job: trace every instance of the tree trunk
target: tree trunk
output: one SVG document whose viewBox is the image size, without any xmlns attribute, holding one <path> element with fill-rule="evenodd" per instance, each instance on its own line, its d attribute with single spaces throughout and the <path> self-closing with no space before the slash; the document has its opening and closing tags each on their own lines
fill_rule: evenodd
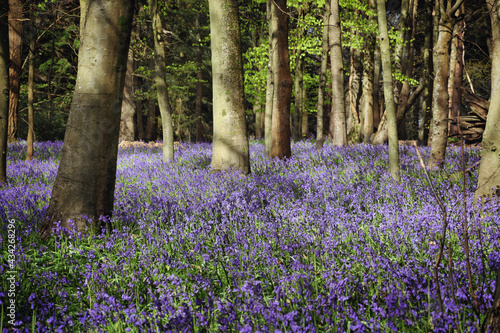
<svg viewBox="0 0 500 333">
<path fill-rule="evenodd" d="M 363 142 L 368 143 L 373 133 L 374 127 L 373 100 L 373 50 L 374 44 L 373 36 L 369 35 L 367 38 L 365 44 L 365 49 L 363 53 L 363 61 L 364 59 L 363 68 L 362 93 L 361 114 L 362 112 L 361 122 L 362 124 Z"/>
<path fill-rule="evenodd" d="M 3 14 L 0 17 L 0 186 L 5 183 L 7 179 L 6 172 L 6 161 L 7 149 L 8 129 L 9 107 L 9 64 L 10 60 L 9 51 L 9 36 L 8 19 L 7 15 Z M 0 13 L 9 13 L 9 4 L 8 0 L 0 0 Z"/>
<path fill-rule="evenodd" d="M 195 36 L 197 43 L 196 49 L 197 57 L 197 78 L 196 101 L 196 142 L 200 142 L 203 140 L 202 119 L 203 95 L 203 53 L 201 45 L 201 38 L 200 33 L 199 18 L 200 14 L 198 12 L 197 14 L 195 23 L 196 27 L 196 36 Z"/>
<path fill-rule="evenodd" d="M 455 119 L 460 115 L 460 110 L 462 102 L 462 92 L 463 76 L 464 44 L 465 20 L 461 19 L 457 24 L 456 45 L 456 61 L 451 65 L 455 66 L 454 71 L 454 76 L 452 92 L 450 118 Z M 450 135 L 458 135 L 458 126 L 451 123 L 450 128 Z M 460 12 L 463 14 L 465 6 L 463 2 Z"/>
<path fill-rule="evenodd" d="M 347 132 L 349 137 L 355 142 L 359 142 L 363 135 L 362 134 L 361 120 L 362 116 L 359 111 L 360 109 L 360 100 L 362 88 L 361 81 L 363 70 L 363 66 L 360 60 L 361 58 L 361 53 L 359 49 L 351 48 L 349 86 L 349 106 L 347 112 L 351 112 L 351 124 L 347 126 Z"/>
<path fill-rule="evenodd" d="M 286 0 L 273 0 L 271 25 L 272 29 L 273 69 L 273 79 L 275 91 L 273 100 L 272 123 L 272 142 L 270 158 L 277 157 L 281 159 L 291 156 L 290 129 L 290 111 L 291 97 L 293 82 L 290 72 L 289 61 L 288 38 L 288 20 Z"/>
<path fill-rule="evenodd" d="M 373 123 L 374 128 L 378 128 L 381 121 L 382 116 L 383 112 L 383 103 L 380 103 L 381 97 L 380 81 L 381 69 L 381 65 L 380 48 L 375 42 L 374 58 L 373 91 L 373 95 L 374 125 Z"/>
<path fill-rule="evenodd" d="M 102 226 L 100 220 L 101 216 L 110 217 L 113 209 L 120 116 L 125 75 L 133 12 L 134 2 L 126 0 L 96 0 L 88 3 L 84 26 L 81 27 L 82 37 L 79 50 L 78 73 L 59 167 L 47 212 L 48 218 L 42 223 L 41 234 L 42 238 L 48 238 L 59 220 L 61 227 L 70 228 L 69 219 L 81 232 L 86 232 L 87 219 L 91 219 L 91 230 L 99 232 Z M 112 224 L 106 223 L 109 232 Z"/>
<path fill-rule="evenodd" d="M 22 68 L 22 48 L 23 42 L 22 38 L 23 34 L 23 4 L 21 0 L 9 0 L 9 9 L 8 13 L 9 27 L 8 35 L 9 37 L 10 65 L 9 69 L 10 85 L 8 132 L 8 141 L 10 142 L 15 141 L 17 130 L 19 101 L 20 83 Z"/>
<path fill-rule="evenodd" d="M 238 0 L 209 0 L 212 58 L 213 92 L 213 144 L 211 168 L 216 171 L 223 170 L 236 169 L 245 174 L 250 172 L 249 157 L 249 147 L 245 117 L 243 75 L 241 44 L 238 4 Z"/>
<path fill-rule="evenodd" d="M 135 82 L 133 74 L 135 70 L 135 63 L 132 49 L 129 49 L 126 74 L 124 86 L 122 107 L 121 108 L 121 117 L 120 128 L 119 141 L 133 141 L 134 137 L 135 129 L 134 118 L 136 107 L 134 100 Z"/>
<path fill-rule="evenodd" d="M 500 2 L 489 0 L 486 1 L 490 15 L 492 31 L 492 52 L 490 56 L 492 60 L 491 81 L 491 95 L 490 106 L 487 119 L 486 126 L 483 136 L 481 162 L 479 170 L 479 176 L 477 188 L 475 195 L 476 199 L 493 195 L 500 196 L 500 157 L 499 153 L 500 147 Z M 493 303 L 487 314 L 484 324 L 484 331 L 489 328 L 489 332 L 500 332 L 500 268 L 497 274 L 496 284 Z"/>
<path fill-rule="evenodd" d="M 386 15 L 385 0 L 377 0 L 377 8 L 380 37 L 380 43 L 384 88 L 384 96 L 386 108 L 386 114 L 388 130 L 389 150 L 389 163 L 391 175 L 395 181 L 400 181 L 400 171 L 397 129 L 396 108 L 393 93 L 393 86 L 390 49 L 387 22 Z"/>
<path fill-rule="evenodd" d="M 303 54 L 300 49 L 297 49 L 297 53 L 294 82 L 294 93 L 295 97 L 294 110 L 294 137 L 296 141 L 302 139 L 301 116 L 303 112 L 304 107 L 303 102 L 303 93 L 304 85 L 303 78 L 305 67 L 305 62 L 303 56 Z M 299 33 L 299 39 L 301 37 Z"/>
<path fill-rule="evenodd" d="M 163 42 L 161 39 L 161 35 L 163 30 L 158 5 L 158 0 L 149 0 L 149 4 L 152 18 L 153 34 L 155 57 L 154 56 L 155 66 L 154 77 L 158 98 L 158 102 L 162 123 L 163 142 L 162 155 L 163 162 L 166 163 L 174 160 L 174 145 L 172 119 L 172 109 L 169 102 L 168 89 L 166 79 L 166 74 L 165 63 L 166 65 L 165 52 Z"/>
<path fill-rule="evenodd" d="M 433 38 L 433 24 L 432 26 L 433 18 L 433 0 L 425 0 L 425 7 L 424 16 L 422 20 L 424 23 L 424 35 L 423 58 L 423 74 L 421 79 L 424 84 L 424 89 L 422 99 L 422 105 L 420 113 L 420 117 L 418 135 L 418 141 L 420 145 L 427 145 L 428 141 L 428 129 L 429 119 L 428 115 L 432 101 L 432 92 L 433 80 L 431 74 L 433 71 L 433 59 L 432 54 Z"/>
<path fill-rule="evenodd" d="M 29 36 L 29 54 L 28 56 L 29 60 L 28 67 L 29 65 L 28 78 L 28 123 L 27 146 L 27 151 L 26 160 L 28 161 L 32 160 L 34 152 L 33 142 L 34 140 L 34 61 L 35 37 L 34 17 L 32 11 L 30 13 Z"/>
<path fill-rule="evenodd" d="M 149 142 L 152 141 L 156 140 L 157 134 L 157 129 L 158 125 L 157 118 L 157 112 L 156 101 L 150 96 L 148 99 L 146 125 L 145 141 Z"/>
<path fill-rule="evenodd" d="M 255 139 L 257 140 L 262 139 L 263 135 L 263 120 L 264 114 L 261 109 L 262 108 L 260 102 L 256 102 L 253 107 L 253 109 L 255 116 Z"/>
<path fill-rule="evenodd" d="M 451 0 L 447 0 L 445 4 L 440 4 L 440 10 L 439 31 L 437 41 L 434 48 L 435 56 L 435 76 L 433 88 L 431 133 L 432 137 L 431 148 L 431 152 L 429 162 L 429 168 L 439 168 L 443 166 L 444 162 L 447 143 L 448 131 L 448 123 L 446 119 L 448 116 L 449 99 L 448 90 L 448 84 L 450 49 L 453 27 L 453 15 L 464 0 L 459 0 L 451 7 Z"/>
<path fill-rule="evenodd" d="M 265 152 L 268 157 L 271 153 L 272 139 L 272 115 L 273 111 L 274 89 L 273 58 L 274 51 L 273 48 L 273 38 L 272 33 L 273 33 L 271 21 L 273 20 L 272 15 L 273 0 L 268 0 L 267 5 L 267 18 L 269 26 L 269 48 L 268 46 L 269 59 L 267 69 L 266 97 L 264 134 L 265 136 Z"/>
<path fill-rule="evenodd" d="M 339 9 L 339 0 L 331 0 L 331 12 L 329 20 L 330 26 L 329 36 L 330 44 L 330 49 L 332 80 L 332 104 L 328 135 L 332 141 L 332 144 L 338 146 L 342 146 L 347 144 L 347 136 L 346 119 L 344 95 L 344 83 L 343 66 L 341 42 L 341 33 Z"/>
<path fill-rule="evenodd" d="M 306 107 L 307 95 L 307 91 L 306 86 L 305 88 L 303 84 L 302 91 L 302 98 L 301 96 L 302 101 L 302 105 L 301 126 L 301 133 L 302 139 L 306 139 L 309 135 L 309 129 L 308 112 Z"/>
<path fill-rule="evenodd" d="M 326 0 L 325 3 L 325 9 L 323 19 L 322 53 L 322 57 L 320 70 L 319 77 L 318 98 L 317 111 L 317 119 L 316 142 L 316 149 L 318 150 L 323 147 L 324 139 L 324 123 L 323 119 L 324 113 L 324 105 L 325 93 L 326 81 L 328 58 L 329 44 L 328 34 L 329 30 L 328 26 L 330 13 L 331 12 L 330 5 L 330 1 Z"/>
</svg>

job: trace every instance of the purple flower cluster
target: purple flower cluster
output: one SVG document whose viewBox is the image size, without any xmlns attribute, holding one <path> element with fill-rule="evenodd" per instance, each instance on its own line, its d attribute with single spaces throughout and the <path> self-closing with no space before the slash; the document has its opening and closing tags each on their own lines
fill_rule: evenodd
<svg viewBox="0 0 500 333">
<path fill-rule="evenodd" d="M 108 235 L 83 236 L 75 233 L 53 237 L 48 244 L 39 241 L 37 231 L 47 208 L 62 143 L 38 143 L 35 148 L 38 158 L 30 162 L 23 161 L 23 144 L 9 145 L 8 184 L 0 189 L 0 221 L 16 220 L 17 319 L 14 331 L 29 332 L 34 327 L 37 332 L 179 331 L 306 332 L 357 332 L 426 331 L 447 332 L 461 326 L 462 330 L 477 331 L 481 314 L 491 304 L 496 274 L 500 265 L 500 206 L 498 202 L 467 210 L 473 283 L 480 306 L 478 315 L 470 292 L 462 244 L 464 215 L 460 177 L 460 151 L 450 147 L 445 170 L 432 173 L 433 183 L 447 208 L 449 227 L 445 255 L 438 272 L 445 311 L 439 309 L 432 272 L 442 226 L 441 212 L 421 171 L 414 148 L 401 147 L 402 182 L 394 183 L 388 171 L 387 147 L 360 145 L 345 147 L 326 146 L 321 152 L 316 152 L 312 143 L 303 141 L 292 144 L 293 157 L 287 160 L 267 160 L 262 144 L 251 143 L 252 175 L 242 176 L 234 172 L 210 173 L 211 145 L 182 143 L 176 152 L 174 163 L 163 164 L 159 147 L 128 147 L 119 151 L 112 234 Z M 468 172 L 466 186 L 467 201 L 472 202 L 478 173 Z M 480 150 L 471 148 L 466 150 L 466 163 L 471 166 L 480 159 Z M 7 297 L 3 282 L 0 286 L 0 303 L 5 304 Z M 9 269 L 1 252 L 0 276 Z M 0 233 L 4 250 L 6 222 Z M 430 152 L 423 148 L 424 157 Z"/>
</svg>

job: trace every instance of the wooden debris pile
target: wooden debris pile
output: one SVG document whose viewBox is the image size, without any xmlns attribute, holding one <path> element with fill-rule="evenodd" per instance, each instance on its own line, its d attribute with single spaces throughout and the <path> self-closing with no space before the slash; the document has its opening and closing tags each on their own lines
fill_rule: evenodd
<svg viewBox="0 0 500 333">
<path fill-rule="evenodd" d="M 489 107 L 489 101 L 478 96 L 468 89 L 462 87 L 462 96 L 466 103 L 470 108 L 467 116 L 460 116 L 459 118 L 447 119 L 452 125 L 457 125 L 458 121 L 460 124 L 460 129 L 466 143 L 469 144 L 479 143 L 482 141 L 482 137 L 485 127 L 487 115 Z M 458 133 L 453 133 L 449 136 L 458 136 Z"/>
</svg>

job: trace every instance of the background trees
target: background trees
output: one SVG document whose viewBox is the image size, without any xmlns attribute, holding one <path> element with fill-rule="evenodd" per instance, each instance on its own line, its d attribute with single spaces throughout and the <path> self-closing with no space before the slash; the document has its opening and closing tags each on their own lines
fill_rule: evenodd
<svg viewBox="0 0 500 333">
<path fill-rule="evenodd" d="M 9 75 L 8 71 L 9 57 L 8 23 L 8 16 L 7 16 L 9 5 L 7 0 L 1 0 L 0 3 L 0 28 L 0 185 L 5 182 L 7 178 L 6 173 L 7 138 L 9 106 Z"/>
</svg>

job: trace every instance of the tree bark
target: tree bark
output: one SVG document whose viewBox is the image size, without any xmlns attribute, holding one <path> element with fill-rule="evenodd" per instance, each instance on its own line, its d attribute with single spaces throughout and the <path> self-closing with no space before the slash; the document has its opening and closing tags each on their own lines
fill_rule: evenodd
<svg viewBox="0 0 500 333">
<path fill-rule="evenodd" d="M 455 119 L 460 115 L 460 110 L 462 102 L 462 91 L 463 77 L 464 44 L 465 20 L 461 19 L 457 24 L 456 45 L 456 60 L 451 66 L 455 66 L 454 71 L 454 76 L 452 92 L 451 96 L 451 105 L 450 118 Z M 458 135 L 458 126 L 451 123 L 450 128 L 450 135 Z M 465 3 L 463 3 L 460 12 L 462 15 L 464 12 Z"/>
<path fill-rule="evenodd" d="M 277 157 L 281 159 L 291 156 L 291 145 L 290 141 L 291 137 L 290 128 L 290 113 L 291 97 L 293 82 L 290 72 L 289 61 L 288 38 L 288 20 L 286 0 L 273 0 L 271 25 L 272 29 L 273 69 L 273 79 L 275 91 L 273 100 L 272 123 L 272 144 L 270 154 L 270 158 Z"/>
<path fill-rule="evenodd" d="M 166 71 L 165 66 L 166 62 L 164 46 L 161 36 L 163 30 L 158 5 L 158 0 L 149 0 L 149 4 L 152 18 L 153 34 L 155 55 L 154 59 L 155 65 L 154 77 L 158 98 L 158 105 L 160 112 L 162 123 L 163 142 L 162 153 L 162 159 L 164 163 L 166 163 L 174 160 L 174 144 L 172 120 L 172 109 L 169 101 L 168 90 L 166 79 Z"/>
<path fill-rule="evenodd" d="M 435 76 L 433 88 L 431 133 L 432 137 L 431 148 L 431 152 L 429 162 L 429 169 L 441 168 L 444 164 L 448 133 L 448 123 L 446 119 L 448 116 L 449 99 L 448 90 L 448 84 L 450 49 L 453 27 L 453 18 L 454 14 L 464 0 L 458 0 L 452 5 L 452 0 L 448 0 L 440 4 L 439 32 L 436 44 L 434 48 L 435 56 Z"/>
<path fill-rule="evenodd" d="M 324 123 L 323 119 L 324 115 L 324 104 L 325 94 L 326 80 L 328 59 L 329 43 L 328 35 L 329 31 L 328 24 L 331 10 L 330 1 L 326 0 L 325 3 L 325 9 L 323 19 L 322 53 L 321 65 L 320 69 L 319 78 L 318 97 L 317 112 L 317 119 L 316 142 L 316 149 L 319 150 L 323 147 L 324 139 Z"/>
<path fill-rule="evenodd" d="M 209 0 L 212 58 L 213 94 L 213 122 L 214 126 L 211 169 L 216 171 L 234 169 L 246 174 L 250 172 L 249 157 L 249 147 L 245 116 L 243 74 L 238 4 L 238 0 Z"/>
<path fill-rule="evenodd" d="M 120 117 L 122 98 L 134 5 L 134 1 L 122 0 L 95 0 L 88 3 L 84 24 L 81 28 L 82 38 L 79 50 L 78 73 L 61 156 L 61 160 L 52 193 L 47 213 L 48 218 L 43 222 L 41 229 L 42 238 L 49 237 L 57 222 L 61 221 L 60 227 L 70 228 L 69 219 L 81 232 L 86 232 L 87 219 L 91 219 L 91 231 L 99 232 L 102 226 L 101 217 L 110 218 L 113 207 Z M 111 224 L 107 222 L 106 226 L 110 232 Z"/>
<path fill-rule="evenodd" d="M 428 115 L 432 102 L 432 92 L 433 80 L 431 74 L 433 71 L 433 59 L 432 55 L 433 37 L 433 14 L 432 14 L 434 5 L 432 0 L 425 0 L 424 11 L 424 16 L 422 20 L 424 23 L 424 35 L 423 58 L 423 72 L 421 80 L 424 84 L 424 89 L 422 99 L 422 105 L 420 113 L 420 117 L 418 135 L 418 141 L 420 145 L 427 145 L 429 130 L 428 131 L 429 119 Z"/>
<path fill-rule="evenodd" d="M 121 117 L 120 128 L 119 141 L 133 141 L 134 139 L 135 128 L 134 117 L 136 111 L 136 107 L 134 99 L 135 84 L 135 80 L 133 75 L 135 70 L 135 63 L 133 54 L 133 50 L 129 48 L 126 72 L 123 95 L 123 99 L 121 111 Z"/>
<path fill-rule="evenodd" d="M 27 151 L 26 160 L 28 161 L 32 160 L 34 152 L 34 98 L 34 58 L 35 40 L 35 36 L 34 17 L 32 11 L 30 13 L 29 38 L 29 53 L 28 57 L 29 59 L 28 64 L 29 68 L 28 75 L 28 123 L 27 146 Z"/>
<path fill-rule="evenodd" d="M 294 118 L 295 122 L 294 131 L 294 137 L 296 141 L 302 139 L 302 135 L 301 116 L 303 112 L 304 108 L 303 101 L 303 94 L 304 84 L 303 79 L 305 67 L 305 62 L 303 57 L 303 53 L 298 48 L 296 58 L 296 63 L 294 81 L 294 93 L 295 97 L 294 110 Z M 301 37 L 299 33 L 299 39 Z"/>
<path fill-rule="evenodd" d="M 268 0 L 267 5 L 267 18 L 269 26 L 269 40 L 268 55 L 269 59 L 267 69 L 266 99 L 265 114 L 264 130 L 265 142 L 265 152 L 268 157 L 271 153 L 272 141 L 272 117 L 273 109 L 274 91 L 273 56 L 274 52 L 273 47 L 273 33 L 272 26 L 273 16 L 272 18 L 273 13 L 272 9 L 273 5 L 273 0 Z"/>
<path fill-rule="evenodd" d="M 7 141 L 8 137 L 9 100 L 9 64 L 10 60 L 9 49 L 8 16 L 4 14 L 9 12 L 9 4 L 8 0 L 0 0 L 0 79 L 0 187 L 7 181 L 6 170 Z"/>
<path fill-rule="evenodd" d="M 342 146 L 347 144 L 347 136 L 346 119 L 344 93 L 344 84 L 343 65 L 341 43 L 341 33 L 339 9 L 339 0 L 331 0 L 331 12 L 329 20 L 330 26 L 329 38 L 330 44 L 330 49 L 332 80 L 332 106 L 329 127 L 329 135 L 333 145 Z"/>
<path fill-rule="evenodd" d="M 196 27 L 196 38 L 197 44 L 196 48 L 197 58 L 197 77 L 196 100 L 196 106 L 195 104 L 196 112 L 196 142 L 201 142 L 203 139 L 202 118 L 203 96 L 203 51 L 201 45 L 201 40 L 199 18 L 200 14 L 198 12 L 197 14 L 195 23 Z"/>
<path fill-rule="evenodd" d="M 490 15 L 492 31 L 492 52 L 490 56 L 492 60 L 491 81 L 491 97 L 486 126 L 483 136 L 481 162 L 479 170 L 479 176 L 477 188 L 475 194 L 476 199 L 493 195 L 500 196 L 500 157 L 499 153 L 500 149 L 500 2 L 492 0 L 486 0 Z M 484 323 L 484 331 L 495 332 L 500 332 L 500 268 L 497 275 L 493 304 L 487 313 Z"/>
<path fill-rule="evenodd" d="M 390 48 L 386 15 L 385 0 L 377 0 L 377 9 L 380 37 L 380 43 L 384 88 L 384 96 L 386 108 L 386 114 L 388 130 L 389 150 L 389 163 L 391 175 L 395 181 L 400 181 L 400 173 L 397 126 L 396 109 L 393 93 L 393 86 L 391 62 Z"/>
<path fill-rule="evenodd" d="M 8 10 L 9 28 L 8 34 L 9 38 L 10 64 L 9 70 L 10 86 L 8 132 L 8 141 L 10 142 L 15 141 L 17 130 L 18 115 L 19 101 L 20 83 L 22 68 L 22 48 L 23 42 L 22 38 L 23 34 L 23 4 L 21 0 L 9 0 L 9 12 Z"/>
</svg>

